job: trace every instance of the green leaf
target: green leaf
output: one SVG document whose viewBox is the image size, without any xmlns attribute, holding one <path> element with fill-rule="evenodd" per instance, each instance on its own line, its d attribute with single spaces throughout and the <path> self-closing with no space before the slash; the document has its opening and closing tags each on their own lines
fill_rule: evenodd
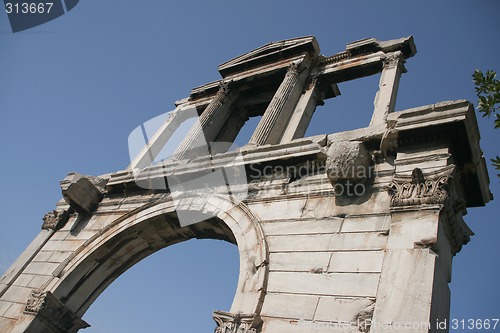
<svg viewBox="0 0 500 333">
<path fill-rule="evenodd" d="M 481 113 L 483 117 L 489 117 L 493 114 L 495 115 L 494 126 L 495 129 L 500 128 L 500 80 L 496 80 L 496 72 L 492 70 L 487 70 L 485 74 L 479 70 L 475 70 L 472 76 L 475 84 L 475 88 L 478 98 L 477 110 Z M 497 170 L 500 170 L 500 156 L 496 156 L 496 158 L 490 160 Z M 500 178 L 500 173 L 496 175 Z"/>
<path fill-rule="evenodd" d="M 497 155 L 495 159 L 491 159 L 491 161 L 494 167 L 498 170 L 500 170 L 500 157 L 498 156 Z M 496 176 L 500 177 L 500 173 Z"/>
<path fill-rule="evenodd" d="M 500 158 L 498 155 L 495 159 L 491 159 L 492 163 L 495 167 L 496 169 L 500 170 Z"/>
<path fill-rule="evenodd" d="M 485 74 L 479 70 L 475 70 L 473 76 L 472 74 L 475 85 L 475 90 L 477 94 L 478 98 L 478 104 L 477 108 L 479 112 L 483 113 L 483 116 L 490 116 L 500 110 L 500 106 L 497 105 L 500 104 L 500 80 L 496 80 L 496 72 L 492 70 L 487 70 Z"/>
</svg>

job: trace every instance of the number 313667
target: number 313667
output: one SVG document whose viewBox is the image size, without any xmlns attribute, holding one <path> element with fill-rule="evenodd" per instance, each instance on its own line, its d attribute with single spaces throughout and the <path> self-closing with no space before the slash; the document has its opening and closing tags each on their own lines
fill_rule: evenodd
<svg viewBox="0 0 500 333">
<path fill-rule="evenodd" d="M 17 14 L 21 13 L 22 14 L 38 14 L 49 13 L 54 3 L 5 3 L 7 15 L 13 13 Z"/>
<path fill-rule="evenodd" d="M 451 329 L 456 330 L 454 329 L 469 330 L 496 330 L 499 319 L 495 318 L 495 319 L 452 319 L 451 322 Z"/>
</svg>

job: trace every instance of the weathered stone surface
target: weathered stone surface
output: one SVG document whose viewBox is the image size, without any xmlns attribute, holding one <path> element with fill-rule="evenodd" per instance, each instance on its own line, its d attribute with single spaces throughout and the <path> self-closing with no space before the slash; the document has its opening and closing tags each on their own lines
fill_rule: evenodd
<svg viewBox="0 0 500 333">
<path fill-rule="evenodd" d="M 271 251 L 281 252 L 302 251 L 312 252 L 319 251 L 327 251 L 342 250 L 346 251 L 351 250 L 379 250 L 384 249 L 387 241 L 387 236 L 379 233 L 356 233 L 354 234 L 329 234 L 307 235 L 272 236 L 267 237 L 269 243 L 271 247 Z"/>
<path fill-rule="evenodd" d="M 330 273 L 324 274 L 320 272 L 270 272 L 268 290 L 272 292 L 303 294 L 320 295 L 351 296 L 374 297 L 376 296 L 379 279 L 379 274 L 356 273 Z"/>
<path fill-rule="evenodd" d="M 67 210 L 61 211 L 53 210 L 53 211 L 46 214 L 45 215 L 43 219 L 44 222 L 42 226 L 42 229 L 49 229 L 56 230 L 56 231 L 62 228 L 67 222 L 69 218 L 69 213 Z"/>
<path fill-rule="evenodd" d="M 280 253 L 270 253 L 270 271 L 309 272 L 327 272 L 332 252 L 282 252 Z"/>
<path fill-rule="evenodd" d="M 320 297 L 317 308 L 315 313 L 314 320 L 323 321 L 346 322 L 344 323 L 356 322 L 356 318 L 361 314 L 368 310 L 369 311 L 373 309 L 376 300 L 367 298 L 348 298 L 326 297 Z"/>
<path fill-rule="evenodd" d="M 339 232 L 343 222 L 342 218 L 333 217 L 328 219 L 315 220 L 303 219 L 295 221 L 294 220 L 288 221 L 274 221 L 276 222 L 263 223 L 263 229 L 267 235 L 285 235 L 298 234 L 296 235 L 305 234 L 329 234 Z"/>
<path fill-rule="evenodd" d="M 383 232 L 389 230 L 391 221 L 390 214 L 384 214 L 382 215 L 371 216 L 369 215 L 349 215 L 344 218 L 342 225 L 341 232 L 360 232 L 367 231 L 365 232 L 374 231 L 378 231 Z"/>
<path fill-rule="evenodd" d="M 312 320 L 315 314 L 317 305 L 318 305 L 319 296 L 275 293 L 269 293 L 266 297 L 266 301 L 264 304 L 261 315 L 265 316 L 276 317 L 304 320 Z"/>
<path fill-rule="evenodd" d="M 89 178 L 77 173 L 70 173 L 61 183 L 62 194 L 67 203 L 76 211 L 83 214 L 89 214 L 93 212 L 103 197 L 103 195 L 96 185 Z"/>
<path fill-rule="evenodd" d="M 386 332 L 386 327 L 391 327 L 390 323 L 429 323 L 431 318 L 431 304 L 433 295 L 433 287 L 436 256 L 431 250 L 427 249 L 403 250 L 389 250 L 384 261 L 384 265 L 377 294 L 377 301 L 372 321 L 380 323 L 380 326 L 372 328 L 372 332 Z M 392 332 L 398 332 L 397 328 L 393 328 Z M 423 332 L 428 330 L 420 330 L 419 332 Z M 447 301 L 443 299 L 439 301 Z"/>
<path fill-rule="evenodd" d="M 329 179 L 333 186 L 347 181 L 360 182 L 366 181 L 370 174 L 369 168 L 371 163 L 371 157 L 362 142 L 352 141 L 339 141 L 331 144 L 327 152 L 326 171 Z"/>
<path fill-rule="evenodd" d="M 380 273 L 382 269 L 382 264 L 384 256 L 384 251 L 354 251 L 350 252 L 333 252 L 330 261 L 328 272 L 367 272 Z"/>
</svg>

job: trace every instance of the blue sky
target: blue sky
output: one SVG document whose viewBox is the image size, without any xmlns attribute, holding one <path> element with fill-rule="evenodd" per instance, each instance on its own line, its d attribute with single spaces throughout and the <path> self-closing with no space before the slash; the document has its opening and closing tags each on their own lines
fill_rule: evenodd
<svg viewBox="0 0 500 333">
<path fill-rule="evenodd" d="M 316 35 L 323 54 L 330 55 L 344 49 L 347 42 L 367 37 L 374 37 L 383 40 L 413 35 L 419 52 L 407 62 L 408 73 L 402 77 L 397 105 L 398 110 L 447 100 L 462 99 L 476 101 L 471 75 L 476 68 L 500 70 L 500 1 L 313 1 L 309 2 L 289 1 L 227 1 L 171 2 L 156 0 L 135 1 L 117 0 L 82 0 L 74 9 L 57 19 L 35 28 L 14 34 L 10 31 L 6 14 L 0 12 L 0 176 L 0 271 L 4 271 L 38 233 L 45 213 L 53 209 L 61 196 L 59 182 L 70 171 L 96 175 L 123 169 L 129 164 L 127 141 L 129 133 L 143 122 L 173 109 L 174 101 L 188 96 L 191 88 L 218 79 L 217 65 L 271 41 L 308 35 Z M 229 310 L 237 280 L 238 259 L 236 246 L 219 241 L 193 240 L 160 251 L 135 266 L 111 285 L 92 306 L 84 317 L 92 326 L 85 332 L 189 332 L 214 330 L 211 310 Z M 451 318 L 499 318 L 500 287 L 498 283 L 500 246 L 499 200 L 479 209 L 470 209 L 465 219 L 476 234 L 453 260 Z M 329 133 L 366 126 L 370 119 L 378 76 L 339 85 L 342 95 L 317 110 L 308 134 Z M 483 149 L 487 158 L 500 154 L 499 141 L 500 130 L 493 131 L 492 119 L 479 118 Z M 500 199 L 499 182 L 490 166 L 491 192 Z"/>
</svg>

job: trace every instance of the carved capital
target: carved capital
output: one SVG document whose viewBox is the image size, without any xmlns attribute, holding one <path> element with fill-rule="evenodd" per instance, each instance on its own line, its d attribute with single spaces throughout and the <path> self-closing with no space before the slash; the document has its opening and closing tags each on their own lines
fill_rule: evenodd
<svg viewBox="0 0 500 333">
<path fill-rule="evenodd" d="M 43 230 L 47 230 L 51 229 L 56 231 L 62 228 L 67 222 L 69 218 L 69 213 L 67 210 L 61 211 L 52 210 L 54 211 L 46 213 L 44 217 L 43 218 L 44 224 L 43 222 L 42 228 Z"/>
<path fill-rule="evenodd" d="M 389 192 L 391 196 L 391 207 L 397 207 L 430 204 L 444 204 L 444 203 L 448 197 L 448 183 L 451 178 L 450 176 L 455 166 L 451 165 L 439 171 L 424 175 L 421 169 L 417 168 L 414 169 L 411 176 L 395 176 L 389 187 Z"/>
<path fill-rule="evenodd" d="M 262 321 L 258 314 L 236 314 L 220 311 L 213 311 L 213 318 L 217 325 L 214 333 L 259 333 L 262 325 Z"/>
<path fill-rule="evenodd" d="M 232 86 L 232 80 L 228 80 L 230 81 L 222 81 L 219 85 L 219 89 L 217 94 L 220 95 L 217 97 L 221 97 L 224 98 L 229 94 L 231 86 Z"/>
<path fill-rule="evenodd" d="M 297 78 L 300 74 L 299 67 L 299 65 L 293 62 L 288 66 L 286 75 L 289 76 L 297 76 Z"/>
<path fill-rule="evenodd" d="M 402 53 L 400 52 L 395 52 L 387 55 L 386 56 L 383 60 L 383 65 L 384 69 L 388 69 L 393 68 L 397 66 L 401 66 L 404 72 L 404 65 L 405 61 Z"/>
<path fill-rule="evenodd" d="M 67 333 L 77 332 L 80 329 L 91 326 L 90 325 L 77 316 L 56 298 L 51 292 L 35 289 L 32 292 L 26 304 L 24 312 L 31 315 L 35 316 L 56 332 Z"/>
</svg>

